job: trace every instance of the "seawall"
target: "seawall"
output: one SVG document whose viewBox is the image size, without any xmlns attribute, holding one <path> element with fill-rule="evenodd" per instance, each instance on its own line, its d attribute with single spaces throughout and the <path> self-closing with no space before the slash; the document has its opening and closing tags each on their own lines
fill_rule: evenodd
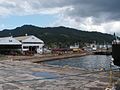
<svg viewBox="0 0 120 90">
<path fill-rule="evenodd" d="M 43 55 L 29 56 L 9 56 L 8 58 L 14 61 L 29 61 L 35 63 L 43 62 L 48 61 L 56 60 L 61 59 L 71 58 L 75 57 L 79 57 L 87 55 L 90 55 L 87 53 L 72 53 L 74 54 L 69 54 L 55 55 L 56 54 L 52 55 L 54 54 L 48 55 Z"/>
</svg>

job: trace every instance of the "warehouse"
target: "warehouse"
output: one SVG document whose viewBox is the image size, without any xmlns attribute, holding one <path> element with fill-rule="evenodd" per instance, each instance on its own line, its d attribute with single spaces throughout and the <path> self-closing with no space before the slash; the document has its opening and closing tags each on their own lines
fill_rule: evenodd
<svg viewBox="0 0 120 90">
<path fill-rule="evenodd" d="M 22 36 L 16 37 L 14 38 L 22 43 L 22 51 L 25 52 L 35 53 L 42 54 L 43 52 L 43 50 L 44 42 L 40 39 L 32 35 L 29 36 L 25 35 L 26 36 Z"/>
<path fill-rule="evenodd" d="M 0 38 L 0 54 L 13 54 L 14 52 L 14 54 L 19 51 L 21 52 L 22 48 L 21 50 L 22 43 L 17 40 L 11 36 L 12 37 L 6 37 Z"/>
</svg>

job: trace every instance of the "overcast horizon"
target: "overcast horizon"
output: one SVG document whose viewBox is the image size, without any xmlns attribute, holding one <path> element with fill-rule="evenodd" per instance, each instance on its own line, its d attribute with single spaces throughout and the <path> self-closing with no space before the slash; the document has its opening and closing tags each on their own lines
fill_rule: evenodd
<svg viewBox="0 0 120 90">
<path fill-rule="evenodd" d="M 25 1 L 19 0 L 0 0 L 0 30 L 7 29 L 13 29 L 17 27 L 19 27 L 25 24 L 29 24 L 41 27 L 50 27 L 63 26 L 73 28 L 80 30 L 91 31 L 95 31 L 112 34 L 115 32 L 119 37 L 120 35 L 120 0 L 50 0 L 23 0 Z"/>
</svg>

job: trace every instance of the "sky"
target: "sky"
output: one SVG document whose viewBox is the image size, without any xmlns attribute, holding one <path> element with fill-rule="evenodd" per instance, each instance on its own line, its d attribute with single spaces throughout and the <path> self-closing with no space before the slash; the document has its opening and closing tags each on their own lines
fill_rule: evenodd
<svg viewBox="0 0 120 90">
<path fill-rule="evenodd" d="M 74 28 L 81 30 L 90 31 L 96 31 L 100 32 L 113 34 L 115 32 L 119 37 L 120 35 L 120 0 L 0 0 L 0 30 L 7 29 L 12 29 L 21 26 L 25 24 L 29 24 L 34 25 L 41 27 L 49 27 L 64 26 Z"/>
</svg>

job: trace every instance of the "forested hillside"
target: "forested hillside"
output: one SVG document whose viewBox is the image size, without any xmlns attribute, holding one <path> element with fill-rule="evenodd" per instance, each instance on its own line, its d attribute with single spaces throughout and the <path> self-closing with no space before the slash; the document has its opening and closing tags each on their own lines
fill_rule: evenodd
<svg viewBox="0 0 120 90">
<path fill-rule="evenodd" d="M 43 28 L 31 25 L 23 25 L 23 26 L 15 28 L 15 29 L 8 30 L 6 29 L 2 31 L 0 31 L 0 37 L 9 36 L 13 35 L 11 36 L 15 37 L 13 36 L 19 36 L 23 35 L 22 36 L 26 34 L 30 35 L 34 35 L 41 39 L 48 45 L 54 44 L 58 45 L 60 44 L 64 46 L 65 45 L 70 45 L 76 43 L 91 43 L 95 41 L 98 43 L 102 43 L 106 42 L 111 43 L 114 37 L 113 36 L 113 35 L 101 33 L 99 32 L 89 32 L 75 29 L 71 28 L 63 27 L 64 26 L 56 27 L 49 27 Z"/>
</svg>

